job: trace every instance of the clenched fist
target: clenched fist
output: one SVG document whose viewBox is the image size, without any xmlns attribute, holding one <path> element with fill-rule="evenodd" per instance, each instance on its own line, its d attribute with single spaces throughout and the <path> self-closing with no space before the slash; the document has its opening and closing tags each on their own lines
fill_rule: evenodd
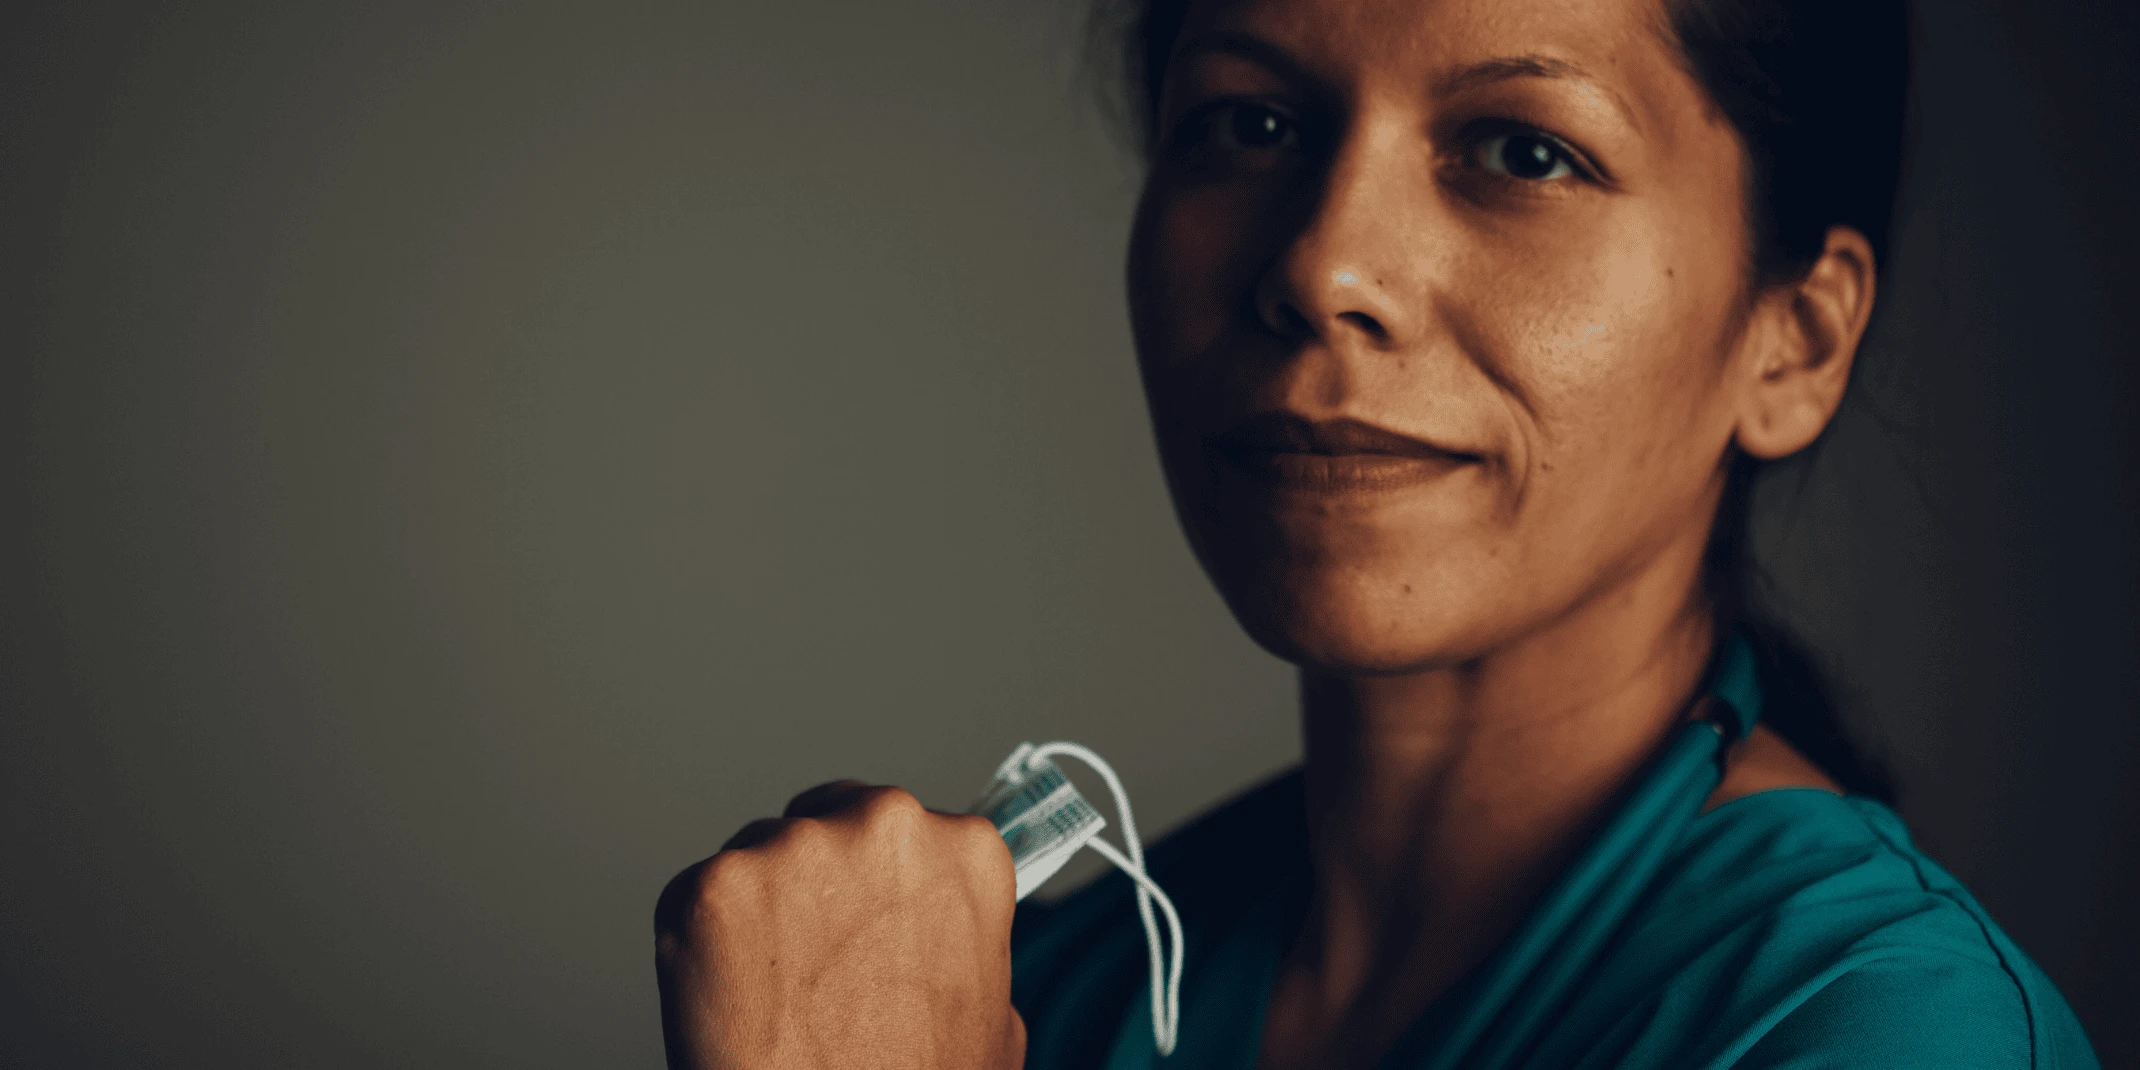
<svg viewBox="0 0 2140 1070">
<path fill-rule="evenodd" d="M 1016 881 L 1008 849 L 986 818 L 929 811 L 904 790 L 843 781 L 816 787 L 791 800 L 783 818 L 752 822 L 712 857 L 683 871 L 664 889 L 656 908 L 657 962 L 668 1063 L 673 1070 L 845 1067 L 1010 1070 L 1023 1063 L 1024 1025 L 1010 1005 L 1010 932 Z"/>
</svg>

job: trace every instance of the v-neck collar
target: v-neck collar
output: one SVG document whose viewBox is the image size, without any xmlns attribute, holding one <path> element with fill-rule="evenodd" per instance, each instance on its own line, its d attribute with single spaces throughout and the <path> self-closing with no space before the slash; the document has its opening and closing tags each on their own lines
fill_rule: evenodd
<svg viewBox="0 0 2140 1070">
<path fill-rule="evenodd" d="M 1379 1070 L 1448 1070 L 1463 1065 L 1508 1066 L 1517 1063 L 1605 948 L 1721 779 L 1724 743 L 1749 733 L 1762 711 L 1752 646 L 1735 631 L 1722 644 L 1704 680 L 1704 692 L 1715 699 L 1708 718 L 1680 726 L 1603 828 L 1497 951 L 1427 1007 L 1377 1064 Z M 1254 1070 L 1278 967 L 1307 906 L 1306 881 L 1281 878 L 1264 886 L 1254 902 L 1201 953 L 1191 944 L 1193 976 L 1186 978 L 1176 1053 L 1163 1059 L 1156 1054 L 1147 1007 L 1135 1000 L 1119 1025 L 1105 1067 L 1117 1070 Z"/>
</svg>

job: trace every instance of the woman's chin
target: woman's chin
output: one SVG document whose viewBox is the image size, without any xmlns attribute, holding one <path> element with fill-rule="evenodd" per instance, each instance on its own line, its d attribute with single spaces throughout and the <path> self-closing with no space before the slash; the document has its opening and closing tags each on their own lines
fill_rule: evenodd
<svg viewBox="0 0 2140 1070">
<path fill-rule="evenodd" d="M 1272 596 L 1233 603 L 1237 620 L 1258 645 L 1278 658 L 1314 672 L 1344 676 L 1380 676 L 1418 673 L 1460 664 L 1477 656 L 1479 650 L 1474 633 L 1477 621 L 1450 613 L 1446 602 L 1438 607 L 1405 600 L 1380 599 L 1366 605 L 1351 599 L 1308 599 L 1271 592 Z"/>
</svg>

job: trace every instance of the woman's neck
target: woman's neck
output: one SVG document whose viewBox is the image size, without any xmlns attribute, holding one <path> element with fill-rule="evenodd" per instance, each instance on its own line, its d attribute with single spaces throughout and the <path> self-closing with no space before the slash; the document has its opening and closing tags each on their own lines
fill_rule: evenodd
<svg viewBox="0 0 2140 1070">
<path fill-rule="evenodd" d="M 1681 593 L 1644 605 L 1643 591 L 1622 591 L 1472 663 L 1412 676 L 1355 679 L 1302 673 L 1308 825 L 1317 886 L 1306 923 L 1282 971 L 1267 1035 L 1266 1067 L 1292 1064 L 1285 1049 L 1299 1042 L 1315 1062 L 1368 1063 L 1413 1017 L 1503 941 L 1570 859 L 1609 804 L 1680 719 L 1710 655 L 1714 632 L 1707 611 Z"/>
</svg>

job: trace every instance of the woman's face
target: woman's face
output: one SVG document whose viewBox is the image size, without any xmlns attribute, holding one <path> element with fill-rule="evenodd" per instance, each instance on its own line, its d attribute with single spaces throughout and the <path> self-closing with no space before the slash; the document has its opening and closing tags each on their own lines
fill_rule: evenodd
<svg viewBox="0 0 2140 1070">
<path fill-rule="evenodd" d="M 1745 321 L 1748 238 L 1739 140 L 1667 44 L 1655 0 L 1210 0 L 1195 4 L 1177 41 L 1157 113 L 1158 147 L 1139 210 L 1129 261 L 1132 320 L 1168 485 L 1197 555 L 1248 632 L 1278 656 L 1328 671 L 1356 674 L 1414 671 L 1462 662 L 1618 590 L 1663 559 L 1698 560 L 1716 505 L 1735 418 L 1727 373 Z"/>
</svg>

